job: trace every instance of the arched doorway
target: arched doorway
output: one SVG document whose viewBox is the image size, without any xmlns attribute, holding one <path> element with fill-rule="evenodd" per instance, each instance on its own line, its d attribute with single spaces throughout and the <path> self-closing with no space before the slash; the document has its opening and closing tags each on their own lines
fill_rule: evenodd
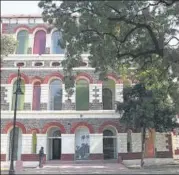
<svg viewBox="0 0 179 175">
<path fill-rule="evenodd" d="M 104 159 L 117 159 L 117 140 L 116 133 L 115 129 L 111 128 L 108 128 L 104 130 L 103 133 L 103 151 Z"/>
<path fill-rule="evenodd" d="M 21 152 L 22 148 L 21 150 L 22 142 L 22 132 L 20 128 L 16 127 L 15 126 L 15 131 L 14 146 L 14 152 L 13 157 L 14 155 L 14 160 L 21 160 Z M 8 159 L 11 160 L 12 143 L 13 129 L 14 128 L 12 128 L 9 133 L 9 154 Z"/>
<path fill-rule="evenodd" d="M 54 127 L 50 129 L 47 134 L 48 136 L 48 152 L 47 159 L 50 160 L 57 160 L 61 159 L 61 132 L 58 127 Z"/>
<path fill-rule="evenodd" d="M 89 132 L 88 128 L 84 127 L 80 128 L 78 128 L 75 133 L 75 159 L 80 160 L 87 160 L 89 158 L 90 150 L 90 141 Z"/>
</svg>

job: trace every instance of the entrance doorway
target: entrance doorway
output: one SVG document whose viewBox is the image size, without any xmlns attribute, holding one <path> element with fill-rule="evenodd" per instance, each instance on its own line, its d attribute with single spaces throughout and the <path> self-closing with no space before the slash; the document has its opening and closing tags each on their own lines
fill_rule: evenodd
<svg viewBox="0 0 179 175">
<path fill-rule="evenodd" d="M 53 160 L 60 159 L 61 159 L 61 139 L 53 139 L 53 151 L 52 158 Z"/>
<path fill-rule="evenodd" d="M 51 128 L 48 132 L 48 148 L 47 159 L 50 160 L 60 160 L 61 158 L 61 133 L 58 127 L 53 127 L 55 128 Z"/>
<path fill-rule="evenodd" d="M 116 133 L 115 135 L 113 131 L 110 130 L 112 129 L 105 129 L 103 132 L 103 151 L 104 159 L 116 159 L 117 157 L 117 142 Z"/>
</svg>

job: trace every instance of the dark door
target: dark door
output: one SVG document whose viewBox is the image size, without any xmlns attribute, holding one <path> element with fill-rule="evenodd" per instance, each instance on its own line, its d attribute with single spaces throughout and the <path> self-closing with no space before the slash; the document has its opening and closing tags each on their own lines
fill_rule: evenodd
<svg viewBox="0 0 179 175">
<path fill-rule="evenodd" d="M 52 159 L 54 160 L 55 159 L 60 159 L 61 157 L 61 139 L 53 139 L 53 155 Z"/>
<path fill-rule="evenodd" d="M 103 141 L 103 149 L 104 159 L 114 159 L 114 145 L 113 138 L 104 138 Z"/>
</svg>

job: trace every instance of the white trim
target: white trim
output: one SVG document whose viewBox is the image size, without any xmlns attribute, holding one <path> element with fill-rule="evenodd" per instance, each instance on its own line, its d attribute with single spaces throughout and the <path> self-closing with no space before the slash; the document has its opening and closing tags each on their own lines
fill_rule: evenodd
<svg viewBox="0 0 179 175">
<path fill-rule="evenodd" d="M 72 111 L 64 110 L 62 111 L 17 111 L 17 119 L 67 119 L 71 118 L 69 119 L 75 118 L 73 119 L 91 118 L 111 118 L 109 119 L 116 118 L 120 118 L 120 115 L 115 113 L 115 111 L 101 111 L 103 110 L 95 111 L 91 111 L 93 110 L 87 111 Z M 1 111 L 1 118 L 4 119 L 12 119 L 13 117 L 13 111 Z M 81 116 L 80 118 L 80 114 L 83 114 L 82 118 Z"/>
<path fill-rule="evenodd" d="M 14 64 L 15 67 L 19 67 L 16 65 L 19 63 L 24 63 L 24 66 L 21 67 L 26 67 L 26 62 L 24 61 L 15 61 Z"/>
<path fill-rule="evenodd" d="M 19 69 L 24 70 L 36 70 L 36 71 L 40 70 L 38 71 L 43 70 L 58 70 L 56 71 L 60 70 L 63 70 L 63 67 L 38 67 L 38 70 L 36 66 L 35 68 L 33 67 L 34 68 L 28 67 L 22 67 Z M 94 71 L 95 69 L 96 68 L 86 67 L 77 67 L 79 68 L 74 68 L 71 70 L 89 70 Z M 18 67 L 7 67 L 5 68 L 1 68 L 1 70 L 18 70 Z"/>
<path fill-rule="evenodd" d="M 44 65 L 44 61 L 40 61 L 36 60 L 37 61 L 32 61 L 32 66 L 37 68 L 45 66 Z M 36 63 L 42 63 L 42 65 L 40 66 L 35 66 Z"/>
<path fill-rule="evenodd" d="M 58 61 L 66 59 L 65 58 L 65 54 L 41 54 L 43 55 L 35 54 L 9 54 L 8 56 L 3 58 L 3 61 L 14 60 L 18 61 L 21 60 L 25 61 L 28 60 L 47 60 L 49 61 L 58 60 Z M 83 59 L 83 61 L 88 61 L 88 58 L 87 57 L 91 55 L 89 54 L 81 54 L 81 55 Z"/>
</svg>

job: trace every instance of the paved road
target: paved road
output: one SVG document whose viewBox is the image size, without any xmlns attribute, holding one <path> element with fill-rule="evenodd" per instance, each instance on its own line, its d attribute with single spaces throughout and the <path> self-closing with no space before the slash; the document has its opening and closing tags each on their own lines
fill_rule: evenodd
<svg viewBox="0 0 179 175">
<path fill-rule="evenodd" d="M 25 169 L 21 172 L 18 172 L 18 174 L 179 174 L 179 165 L 177 166 L 166 166 L 154 167 L 150 167 L 142 169 L 130 169 L 120 164 L 116 164 L 112 163 L 114 164 L 110 164 L 92 165 L 81 164 L 65 165 L 47 165 L 40 169 L 38 168 L 31 168 Z M 3 173 L 1 174 L 7 174 L 7 172 Z"/>
</svg>

